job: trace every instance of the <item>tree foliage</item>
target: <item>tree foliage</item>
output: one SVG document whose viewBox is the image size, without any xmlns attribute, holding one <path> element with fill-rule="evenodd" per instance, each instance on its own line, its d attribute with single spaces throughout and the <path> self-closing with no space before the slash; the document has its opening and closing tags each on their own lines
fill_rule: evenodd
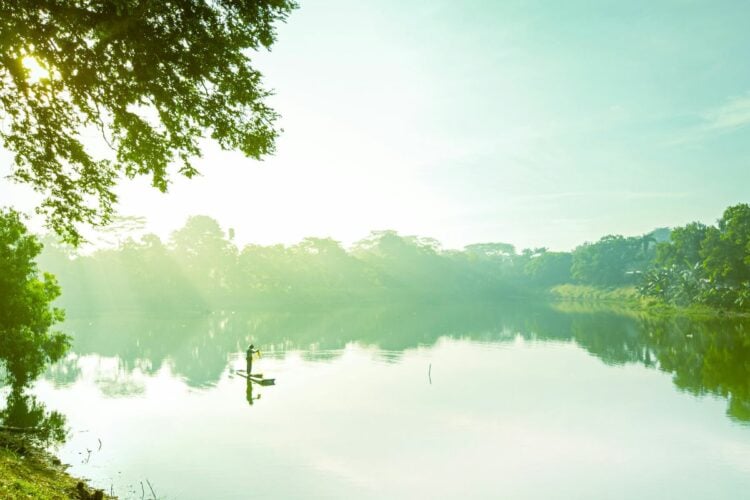
<svg viewBox="0 0 750 500">
<path fill-rule="evenodd" d="M 659 243 L 656 249 L 656 254 L 654 262 L 654 266 L 667 268 L 674 266 L 690 268 L 694 268 L 700 264 L 702 260 L 701 253 L 701 245 L 706 236 L 709 227 L 697 222 L 693 222 L 683 227 L 674 228 L 670 236 L 670 241 Z"/>
<path fill-rule="evenodd" d="M 433 299 L 440 297 L 455 300 L 525 296 L 556 285 L 574 282 L 598 286 L 618 286 L 637 283 L 654 258 L 656 243 L 652 233 L 638 237 L 608 236 L 595 243 L 582 245 L 573 252 L 552 252 L 543 247 L 518 251 L 507 243 L 485 243 L 469 245 L 462 250 L 447 250 L 432 238 L 402 235 L 390 230 L 374 232 L 348 249 L 331 238 L 307 238 L 294 245 L 247 245 L 239 249 L 228 232 L 208 216 L 194 216 L 165 243 L 154 235 L 122 241 L 119 246 L 72 259 L 70 250 L 49 245 L 43 257 L 44 266 L 57 273 L 66 289 L 65 305 L 81 307 L 132 310 L 183 306 L 192 309 L 240 308 L 283 301 L 316 301 L 399 300 L 403 297 Z"/>
<path fill-rule="evenodd" d="M 573 257 L 571 253 L 565 252 L 550 252 L 544 251 L 530 260 L 526 266 L 525 271 L 531 281 L 536 284 L 550 286 L 558 284 L 569 283 L 572 277 L 571 272 Z"/>
<path fill-rule="evenodd" d="M 17 212 L 6 210 L 0 212 L 0 296 L 0 359 L 4 364 L 11 381 L 15 386 L 24 386 L 42 372 L 47 363 L 56 361 L 62 357 L 68 348 L 68 337 L 61 333 L 50 331 L 52 326 L 63 319 L 62 311 L 51 306 L 52 301 L 61 293 L 54 276 L 45 273 L 41 280 L 34 260 L 43 247 L 34 236 L 29 235 Z"/>
<path fill-rule="evenodd" d="M 572 282 L 600 287 L 638 286 L 643 294 L 681 305 L 697 303 L 726 307 L 750 308 L 750 210 L 738 205 L 728 208 L 716 227 L 694 223 L 672 230 L 660 229 L 635 237 L 612 235 L 579 246 L 572 252 L 550 252 L 546 248 L 524 249 L 520 253 L 506 243 L 484 243 L 466 246 L 463 250 L 446 250 L 435 239 L 401 235 L 394 231 L 376 231 L 347 249 L 331 238 L 307 238 L 294 245 L 248 245 L 240 249 L 215 220 L 204 216 L 193 217 L 165 243 L 154 235 L 146 235 L 139 241 L 125 240 L 118 247 L 70 260 L 70 251 L 50 246 L 44 256 L 45 266 L 59 274 L 70 296 L 69 304 L 126 308 L 185 306 L 203 309 L 250 306 L 278 301 L 306 301 L 396 300 L 405 297 L 466 299 L 525 296 L 553 286 Z"/>
<path fill-rule="evenodd" d="M 696 222 L 673 230 L 671 241 L 659 245 L 653 267 L 645 276 L 640 290 L 643 294 L 657 297 L 665 301 L 681 305 L 697 304 L 744 309 L 750 307 L 750 205 L 740 204 L 727 208 L 715 226 L 706 226 Z"/>
<path fill-rule="evenodd" d="M 262 87 L 261 75 L 251 64 L 251 52 L 270 47 L 275 39 L 275 24 L 284 20 L 295 6 L 294 0 L 189 0 L 167 1 L 137 0 L 8 0 L 0 3 L 0 116 L 8 124 L 0 130 L 3 145 L 14 154 L 13 179 L 29 184 L 46 196 L 39 210 L 53 229 L 73 243 L 80 242 L 79 223 L 105 224 L 112 214 L 116 197 L 112 189 L 119 176 L 150 175 L 153 186 L 164 192 L 168 187 L 170 165 L 178 164 L 179 172 L 189 178 L 197 173 L 192 160 L 200 154 L 199 140 L 207 134 L 224 149 L 235 149 L 254 159 L 274 151 L 276 113 L 263 102 L 270 93 Z M 112 153 L 103 153 L 91 139 L 99 134 Z M 39 66 L 41 74 L 33 75 L 33 66 Z"/>
<path fill-rule="evenodd" d="M 737 286 L 750 280 L 750 205 L 740 204 L 727 208 L 715 227 L 710 228 L 701 244 L 701 254 L 705 271 L 708 278 L 727 286 Z"/>
<path fill-rule="evenodd" d="M 331 238 L 306 238 L 294 245 L 249 245 L 239 248 L 215 220 L 204 216 L 194 216 L 164 243 L 156 235 L 146 235 L 138 240 L 125 240 L 117 247 L 71 258 L 70 250 L 49 244 L 42 258 L 43 266 L 57 273 L 67 293 L 62 302 L 69 308 L 97 310 L 149 310 L 171 308 L 198 310 L 256 307 L 260 304 L 297 302 L 302 303 L 336 301 L 396 301 L 406 297 L 428 300 L 450 297 L 455 300 L 527 295 L 532 287 L 558 283 L 570 273 L 564 268 L 570 254 L 553 254 L 541 258 L 538 265 L 527 265 L 535 252 L 515 253 L 509 246 L 489 244 L 481 252 L 475 247 L 463 251 L 443 249 L 435 239 L 401 235 L 393 231 L 376 231 L 347 249 Z"/>
<path fill-rule="evenodd" d="M 582 283 L 604 286 L 617 286 L 634 282 L 634 274 L 641 270 L 650 257 L 650 240 L 647 235 L 643 237 L 626 237 L 619 235 L 610 235 L 602 237 L 598 242 L 581 245 L 574 251 L 571 271 L 573 278 Z"/>
</svg>

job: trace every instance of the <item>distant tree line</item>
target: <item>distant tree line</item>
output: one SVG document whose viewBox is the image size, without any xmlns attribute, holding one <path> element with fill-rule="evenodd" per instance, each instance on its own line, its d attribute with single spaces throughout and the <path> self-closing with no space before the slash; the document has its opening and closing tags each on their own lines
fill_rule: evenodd
<svg viewBox="0 0 750 500">
<path fill-rule="evenodd" d="M 215 220 L 205 216 L 193 216 L 165 242 L 153 234 L 126 240 L 115 248 L 97 251 L 89 255 L 73 255 L 69 248 L 48 243 L 40 265 L 56 274 L 65 292 L 62 305 L 76 310 L 125 309 L 143 310 L 171 308 L 220 309 L 284 302 L 378 301 L 420 297 L 427 299 L 443 297 L 475 299 L 480 296 L 517 296 L 529 293 L 522 283 L 533 282 L 542 285 L 567 279 L 569 255 L 549 253 L 549 257 L 537 261 L 543 250 L 516 252 L 511 245 L 494 243 L 468 246 L 462 251 L 445 250 L 433 239 L 399 235 L 393 231 L 374 232 L 348 249 L 330 238 L 307 238 L 294 245 L 249 245 L 239 248 L 233 241 L 233 231 L 225 232 Z"/>
<path fill-rule="evenodd" d="M 61 304 L 74 310 L 223 309 L 293 302 L 325 302 L 399 301 L 403 298 L 431 300 L 439 299 L 466 300 L 527 297 L 555 285 L 574 282 L 607 286 L 631 283 L 637 273 L 645 269 L 654 252 L 653 236 L 634 238 L 607 236 L 596 243 L 583 245 L 572 252 L 553 252 L 543 248 L 517 250 L 508 243 L 484 243 L 468 245 L 461 250 L 443 249 L 438 241 L 430 238 L 400 235 L 394 231 L 376 231 L 347 249 L 331 238 L 307 238 L 294 245 L 247 245 L 240 248 L 233 242 L 233 230 L 225 232 L 216 220 L 206 216 L 193 216 L 165 242 L 152 233 L 137 239 L 129 238 L 112 248 L 99 250 L 89 255 L 75 255 L 72 249 L 48 240 L 41 262 L 42 267 L 56 273 L 65 292 Z"/>
<path fill-rule="evenodd" d="M 393 231 L 376 231 L 347 249 L 331 238 L 307 238 L 294 245 L 248 245 L 241 248 L 234 243 L 232 230 L 225 232 L 216 220 L 205 216 L 193 216 L 165 242 L 152 233 L 88 255 L 75 255 L 66 247 L 48 244 L 42 256 L 42 267 L 56 274 L 65 291 L 63 305 L 89 309 L 225 308 L 276 303 L 280 301 L 339 301 L 398 300 L 402 297 L 445 298 L 524 297 L 556 285 L 569 283 L 603 287 L 634 286 L 643 294 L 677 305 L 703 304 L 728 308 L 746 308 L 750 303 L 750 206 L 742 204 L 728 208 L 715 227 L 694 223 L 671 230 L 663 227 L 642 236 L 607 235 L 595 242 L 581 244 L 571 252 L 555 252 L 542 248 L 517 250 L 508 243 L 484 243 L 469 245 L 460 250 L 443 249 L 435 239 L 401 235 Z"/>
</svg>

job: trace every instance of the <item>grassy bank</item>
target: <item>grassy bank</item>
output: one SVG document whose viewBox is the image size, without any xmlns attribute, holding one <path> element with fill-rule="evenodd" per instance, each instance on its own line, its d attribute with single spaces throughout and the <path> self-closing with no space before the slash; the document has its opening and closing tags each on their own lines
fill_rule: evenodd
<svg viewBox="0 0 750 500">
<path fill-rule="evenodd" d="M 746 317 L 750 316 L 747 312 L 744 312 L 714 308 L 703 305 L 694 305 L 683 307 L 668 304 L 654 298 L 641 296 L 634 286 L 608 288 L 583 285 L 566 284 L 553 287 L 549 290 L 549 297 L 556 302 L 574 304 L 580 304 L 584 306 L 602 306 L 657 315 L 668 315 L 677 314 L 685 316 L 698 318 L 721 317 Z"/>
<path fill-rule="evenodd" d="M 17 434 L 0 431 L 0 498 L 7 499 L 79 499 L 83 500 L 94 499 L 113 498 L 106 495 L 100 490 L 94 490 L 84 485 L 82 481 L 71 476 L 65 472 L 65 467 L 53 456 L 28 442 Z"/>
<path fill-rule="evenodd" d="M 552 287 L 549 291 L 553 300 L 566 301 L 591 302 L 611 302 L 620 305 L 630 305 L 638 307 L 645 305 L 645 301 L 638 293 L 635 287 L 624 287 L 604 288 L 585 285 L 564 284 Z"/>
</svg>

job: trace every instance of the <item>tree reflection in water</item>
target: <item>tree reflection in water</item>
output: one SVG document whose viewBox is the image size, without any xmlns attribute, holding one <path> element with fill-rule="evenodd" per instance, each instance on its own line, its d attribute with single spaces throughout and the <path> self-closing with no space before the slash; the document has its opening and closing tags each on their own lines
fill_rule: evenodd
<svg viewBox="0 0 750 500">
<path fill-rule="evenodd" d="M 12 387 L 7 396 L 4 409 L 0 411 L 0 424 L 10 432 L 22 433 L 26 437 L 39 444 L 46 445 L 56 445 L 64 443 L 66 436 L 66 420 L 63 414 L 56 411 L 47 411 L 44 404 L 38 401 L 36 397 L 25 393 L 21 390 Z"/>
<path fill-rule="evenodd" d="M 735 420 L 750 423 L 750 322 L 746 319 L 720 319 L 698 320 L 681 317 L 654 317 L 626 312 L 569 305 L 564 308 L 542 304 L 508 303 L 435 304 L 418 302 L 347 308 L 338 307 L 292 308 L 258 311 L 174 314 L 159 316 L 109 315 L 66 322 L 66 329 L 74 335 L 75 350 L 79 358 L 70 357 L 47 374 L 64 386 L 83 376 L 77 366 L 82 356 L 91 354 L 118 359 L 118 375 L 111 383 L 126 383 L 134 373 L 155 374 L 166 364 L 191 387 L 211 387 L 219 381 L 232 359 L 240 359 L 247 343 L 256 343 L 268 357 L 284 356 L 288 350 L 304 350 L 303 358 L 312 362 L 324 362 L 340 355 L 346 345 L 353 342 L 378 347 L 382 358 L 397 362 L 405 350 L 434 344 L 443 337 L 490 343 L 505 343 L 518 337 L 531 341 L 573 342 L 608 365 L 637 364 L 671 373 L 678 388 L 696 395 L 713 394 L 728 399 L 728 415 Z M 248 384 L 248 404 L 256 399 Z M 123 384 L 120 394 L 125 396 L 130 389 Z"/>
</svg>

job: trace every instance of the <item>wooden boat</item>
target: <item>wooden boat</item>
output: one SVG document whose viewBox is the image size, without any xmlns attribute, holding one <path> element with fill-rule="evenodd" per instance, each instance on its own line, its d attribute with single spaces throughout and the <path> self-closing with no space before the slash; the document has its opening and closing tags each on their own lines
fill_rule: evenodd
<svg viewBox="0 0 750 500">
<path fill-rule="evenodd" d="M 237 374 L 238 375 L 260 385 L 267 386 L 271 385 L 275 385 L 275 379 L 268 378 L 264 379 L 262 374 L 252 374 L 249 376 L 243 371 L 238 371 Z"/>
</svg>

